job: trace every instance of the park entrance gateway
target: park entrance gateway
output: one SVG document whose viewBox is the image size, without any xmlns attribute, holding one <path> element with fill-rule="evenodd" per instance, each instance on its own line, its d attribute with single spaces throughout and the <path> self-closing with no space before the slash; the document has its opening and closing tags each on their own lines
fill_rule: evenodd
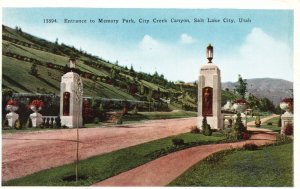
<svg viewBox="0 0 300 189">
<path fill-rule="evenodd" d="M 83 126 L 82 121 L 82 95 L 83 87 L 81 78 L 79 74 L 75 73 L 76 69 L 75 68 L 75 59 L 70 59 L 69 63 L 70 71 L 63 75 L 62 78 L 61 82 L 60 101 L 60 109 L 61 125 L 64 126 L 64 125 L 70 128 L 81 127 Z"/>
<path fill-rule="evenodd" d="M 206 55 L 207 55 L 208 63 L 202 66 L 200 70 L 200 74 L 198 80 L 198 121 L 197 128 L 201 129 L 203 117 L 207 117 L 207 121 L 210 125 L 212 129 L 219 129 L 223 128 L 221 112 L 221 77 L 219 68 L 214 64 L 212 63 L 213 55 L 213 47 L 209 44 Z"/>
</svg>

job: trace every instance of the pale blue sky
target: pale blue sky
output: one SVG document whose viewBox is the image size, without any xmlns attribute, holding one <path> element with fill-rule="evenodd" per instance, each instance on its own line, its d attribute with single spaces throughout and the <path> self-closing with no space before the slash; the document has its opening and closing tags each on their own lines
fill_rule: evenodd
<svg viewBox="0 0 300 189">
<path fill-rule="evenodd" d="M 279 78 L 293 81 L 293 11 L 287 10 L 242 10 L 208 9 L 106 9 L 72 8 L 3 8 L 3 24 L 13 27 L 20 26 L 24 31 L 54 42 L 57 37 L 61 42 L 71 45 L 113 62 L 118 60 L 120 65 L 132 65 L 138 71 L 152 73 L 156 70 L 170 80 L 196 81 L 200 67 L 207 62 L 205 55 L 206 46 L 210 43 L 214 46 L 214 57 L 213 61 L 221 70 L 222 81 L 236 81 L 239 73 L 244 78 L 260 78 L 264 77 Z M 114 19 L 133 18 L 136 24 L 97 24 L 98 18 L 109 19 Z M 63 18 L 72 19 L 96 19 L 96 24 L 63 24 Z M 170 23 L 171 18 L 182 19 L 189 19 L 191 23 Z M 55 18 L 59 23 L 53 24 L 43 24 L 43 18 Z M 167 19 L 168 23 L 155 24 L 151 22 L 153 18 L 162 19 Z M 221 19 L 221 23 L 207 23 L 207 18 L 216 18 Z M 238 18 L 250 18 L 252 23 L 238 23 Z M 206 23 L 193 23 L 194 18 L 204 18 Z M 150 20 L 150 24 L 141 24 L 137 22 L 141 18 Z M 223 18 L 234 19 L 236 23 L 222 23 Z"/>
</svg>

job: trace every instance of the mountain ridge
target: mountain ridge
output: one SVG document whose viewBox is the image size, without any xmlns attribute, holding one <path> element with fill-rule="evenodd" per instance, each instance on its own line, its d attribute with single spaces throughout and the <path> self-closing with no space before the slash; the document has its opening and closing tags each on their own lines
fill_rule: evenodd
<svg viewBox="0 0 300 189">
<path fill-rule="evenodd" d="M 293 82 L 287 80 L 276 78 L 253 78 L 251 79 L 246 79 L 248 93 L 250 93 L 259 98 L 263 98 L 265 97 L 271 100 L 274 104 L 274 105 L 278 105 L 283 98 L 292 97 L 293 83 Z M 237 84 L 237 82 L 222 82 L 222 89 L 224 90 L 227 88 L 232 91 L 234 89 Z"/>
</svg>

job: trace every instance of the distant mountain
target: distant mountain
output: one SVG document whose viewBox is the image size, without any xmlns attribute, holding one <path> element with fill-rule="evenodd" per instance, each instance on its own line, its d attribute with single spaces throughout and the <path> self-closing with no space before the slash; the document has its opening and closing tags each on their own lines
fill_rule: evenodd
<svg viewBox="0 0 300 189">
<path fill-rule="evenodd" d="M 287 81 L 282 79 L 266 78 L 256 78 L 254 79 L 247 79 L 248 86 L 247 84 L 248 93 L 250 93 L 259 98 L 261 98 L 265 97 L 271 100 L 274 104 L 274 105 L 278 105 L 283 98 L 290 97 L 292 96 L 293 82 Z M 222 83 L 222 89 L 224 89 L 228 88 L 229 90 L 233 90 L 237 84 L 237 82 L 224 82 L 226 83 Z"/>
</svg>

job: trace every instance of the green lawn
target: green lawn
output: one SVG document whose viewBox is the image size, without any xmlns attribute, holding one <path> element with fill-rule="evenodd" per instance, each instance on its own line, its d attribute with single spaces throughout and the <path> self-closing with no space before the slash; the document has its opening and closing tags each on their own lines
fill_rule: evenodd
<svg viewBox="0 0 300 189">
<path fill-rule="evenodd" d="M 262 124 L 260 128 L 268 129 L 273 131 L 275 132 L 279 132 L 281 131 L 281 127 L 278 127 L 278 123 L 279 117 L 275 117 L 277 118 L 273 118 L 269 120 Z M 272 125 L 268 125 L 268 123 L 272 123 Z"/>
<path fill-rule="evenodd" d="M 167 153 L 185 148 L 186 147 L 204 144 L 221 142 L 226 138 L 219 133 L 213 133 L 213 136 L 208 137 L 200 134 L 185 133 L 175 136 L 165 138 L 134 146 L 109 153 L 93 157 L 80 161 L 79 166 L 79 175 L 86 178 L 79 181 L 78 185 L 83 186 L 88 186 L 92 184 L 136 167 L 152 160 Z M 73 181 L 65 181 L 62 179 L 75 174 L 75 163 L 63 166 L 46 170 L 21 178 L 1 183 L 5 186 L 68 186 L 77 184 Z M 179 138 L 184 139 L 186 145 L 180 146 L 174 146 L 172 142 L 173 138 Z"/>
<path fill-rule="evenodd" d="M 195 117 L 197 116 L 197 112 L 188 111 L 184 111 L 180 110 L 181 111 L 163 112 L 140 112 L 137 114 L 130 114 L 132 113 L 127 114 L 122 117 L 123 121 L 123 124 L 137 123 L 141 121 L 149 120 L 168 119 L 182 118 Z M 116 125 L 116 123 L 106 124 L 108 123 L 98 123 L 100 124 L 88 123 L 90 124 L 85 124 L 85 127 L 91 128 L 94 127 L 99 127 L 102 125 L 108 126 L 109 125 Z"/>
<path fill-rule="evenodd" d="M 222 186 L 226 187 L 233 186 L 243 186 L 252 187 L 256 186 L 265 187 L 281 187 L 286 186 L 290 187 L 293 186 L 293 143 L 281 145 L 265 147 L 259 150 L 253 151 L 242 150 L 236 151 L 223 156 L 215 161 L 204 160 L 195 165 L 169 184 L 171 186 Z"/>
</svg>

